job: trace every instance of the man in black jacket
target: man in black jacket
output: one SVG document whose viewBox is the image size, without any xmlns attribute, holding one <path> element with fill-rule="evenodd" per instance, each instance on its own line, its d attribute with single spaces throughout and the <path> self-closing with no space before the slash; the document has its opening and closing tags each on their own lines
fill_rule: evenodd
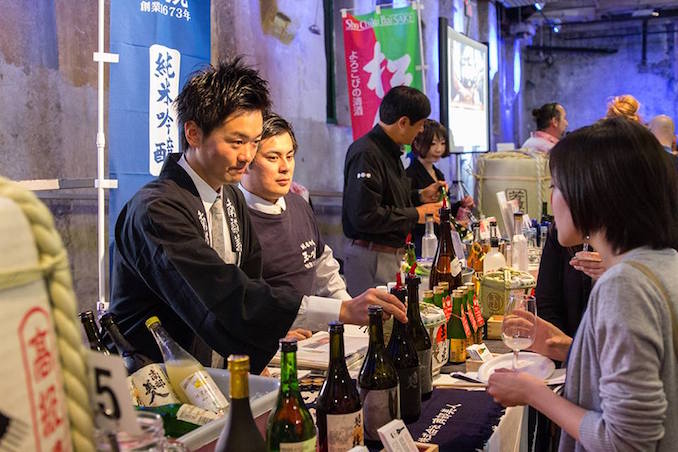
<svg viewBox="0 0 678 452">
<path fill-rule="evenodd" d="M 424 121 L 430 113 L 430 103 L 426 96 L 416 89 L 405 86 L 393 87 L 384 97 L 379 108 L 380 121 L 373 129 L 350 146 L 345 159 L 342 219 L 344 234 L 350 240 L 345 249 L 345 273 L 349 294 L 360 293 L 371 287 L 393 281 L 400 266 L 406 236 L 417 223 L 425 223 L 425 214 L 430 213 L 438 220 L 440 206 L 438 202 L 440 186 L 445 186 L 445 182 L 436 182 L 421 190 L 413 190 L 400 158 L 402 145 L 409 145 L 422 128 Z"/>
<path fill-rule="evenodd" d="M 323 313 L 314 313 L 306 298 L 292 289 L 272 288 L 261 279 L 261 249 L 254 233 L 243 196 L 234 185 L 239 181 L 256 152 L 262 131 L 263 114 L 270 106 L 267 83 L 252 69 L 235 60 L 198 72 L 186 84 L 176 100 L 179 121 L 183 126 L 183 155 L 169 155 L 158 179 L 143 187 L 123 208 L 116 223 L 110 311 L 115 315 L 122 331 L 137 349 L 157 361 L 162 360 L 158 347 L 143 323 L 149 316 L 157 315 L 171 336 L 205 365 L 221 367 L 226 356 L 235 353 L 250 355 L 252 372 L 260 372 L 276 351 L 279 338 L 284 337 L 291 325 L 305 326 L 313 315 L 316 324 Z M 407 316 L 396 297 L 372 291 L 355 299 L 342 301 L 338 315 L 334 311 L 326 319 L 363 324 L 367 323 L 367 305 L 378 304 L 401 320 Z"/>
</svg>

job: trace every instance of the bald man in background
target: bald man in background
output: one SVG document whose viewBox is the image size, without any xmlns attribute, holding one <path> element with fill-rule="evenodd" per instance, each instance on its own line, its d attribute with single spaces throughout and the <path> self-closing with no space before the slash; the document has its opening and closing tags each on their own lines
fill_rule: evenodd
<svg viewBox="0 0 678 452">
<path fill-rule="evenodd" d="M 676 141 L 675 132 L 675 128 L 673 120 L 668 115 L 658 115 L 653 118 L 648 125 L 650 130 L 655 136 L 668 153 L 674 153 L 675 139 Z"/>
</svg>

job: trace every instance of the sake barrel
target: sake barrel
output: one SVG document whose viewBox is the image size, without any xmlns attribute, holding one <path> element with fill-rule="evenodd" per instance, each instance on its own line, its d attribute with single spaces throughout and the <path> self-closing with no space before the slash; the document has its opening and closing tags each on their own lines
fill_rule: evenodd
<svg viewBox="0 0 678 452">
<path fill-rule="evenodd" d="M 0 196 L 0 288 L 0 363 L 0 422 L 4 427 L 2 441 L 6 444 L 16 444 L 16 450 L 29 451 L 68 451 L 72 449 L 67 410 L 53 317 L 42 277 L 38 270 L 38 254 L 29 223 L 17 204 L 7 198 Z"/>
<path fill-rule="evenodd" d="M 518 199 L 520 210 L 527 213 L 532 218 L 540 219 L 541 215 L 542 201 L 550 202 L 550 196 L 549 187 L 551 183 L 551 177 L 548 162 L 548 157 L 542 153 L 531 153 L 524 150 L 519 150 L 508 152 L 496 152 L 480 155 L 476 161 L 475 181 L 475 200 L 478 208 L 486 217 L 495 216 L 502 233 L 507 233 L 496 196 L 497 192 L 504 192 L 507 200 Z"/>
</svg>

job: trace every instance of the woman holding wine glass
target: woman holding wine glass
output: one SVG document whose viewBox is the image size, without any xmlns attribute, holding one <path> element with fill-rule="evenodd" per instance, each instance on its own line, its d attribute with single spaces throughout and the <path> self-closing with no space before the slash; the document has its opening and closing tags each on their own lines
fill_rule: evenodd
<svg viewBox="0 0 678 452">
<path fill-rule="evenodd" d="M 551 150 L 550 165 L 554 185 L 551 198 L 561 246 L 575 246 L 589 235 L 591 245 L 599 252 L 606 270 L 593 289 L 581 323 L 573 339 L 551 324 L 518 310 L 524 321 L 536 323 L 537 332 L 531 349 L 553 359 L 568 361 L 564 397 L 558 396 L 541 381 L 527 373 L 500 369 L 489 378 L 488 393 L 505 406 L 530 404 L 562 428 L 560 450 L 608 451 L 613 450 L 674 451 L 678 440 L 678 321 L 678 252 L 678 175 L 660 145 L 651 133 L 641 125 L 621 118 L 604 120 L 576 131 L 564 138 Z"/>
</svg>

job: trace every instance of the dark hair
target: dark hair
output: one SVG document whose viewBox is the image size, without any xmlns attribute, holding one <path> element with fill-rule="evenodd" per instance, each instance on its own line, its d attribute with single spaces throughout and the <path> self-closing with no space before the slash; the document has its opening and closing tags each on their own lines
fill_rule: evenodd
<svg viewBox="0 0 678 452">
<path fill-rule="evenodd" d="M 263 125 L 263 129 L 261 137 L 261 141 L 285 133 L 289 134 L 293 145 L 293 149 L 296 153 L 298 145 L 293 129 L 292 125 L 276 113 L 270 112 L 265 115 Z"/>
<path fill-rule="evenodd" d="M 422 131 L 415 137 L 412 143 L 412 150 L 413 154 L 424 159 L 426 157 L 434 139 L 435 138 L 441 139 L 445 141 L 445 150 L 441 157 L 446 157 L 450 155 L 448 135 L 447 129 L 441 124 L 435 120 L 427 119 L 424 123 Z"/>
<path fill-rule="evenodd" d="M 241 111 L 260 111 L 264 112 L 269 109 L 271 104 L 267 82 L 261 78 L 256 70 L 244 64 L 240 56 L 227 61 L 219 62 L 216 67 L 211 65 L 192 74 L 175 101 L 178 116 L 179 124 L 182 125 L 189 121 L 194 121 L 206 137 L 219 126 L 233 113 Z M 188 144 L 183 132 L 182 139 L 183 149 L 188 149 Z"/>
<path fill-rule="evenodd" d="M 558 103 L 548 103 L 541 106 L 540 108 L 532 110 L 532 115 L 536 122 L 538 130 L 543 130 L 549 127 L 550 123 L 552 119 L 560 117 L 560 113 L 557 108 Z"/>
<path fill-rule="evenodd" d="M 379 109 L 380 120 L 384 123 L 388 125 L 394 124 L 399 119 L 404 116 L 408 118 L 411 124 L 413 124 L 429 116 L 431 111 L 430 103 L 425 94 L 414 88 L 406 86 L 397 86 L 390 89 L 382 99 Z"/>
<path fill-rule="evenodd" d="M 576 130 L 557 143 L 550 152 L 550 168 L 554 183 L 559 189 L 569 207 L 575 227 L 584 235 L 597 231 L 604 231 L 607 240 L 616 252 L 622 253 L 641 246 L 648 246 L 654 249 L 676 248 L 678 244 L 678 173 L 671 160 L 652 133 L 639 123 L 620 118 L 604 119 L 593 125 Z"/>
</svg>

